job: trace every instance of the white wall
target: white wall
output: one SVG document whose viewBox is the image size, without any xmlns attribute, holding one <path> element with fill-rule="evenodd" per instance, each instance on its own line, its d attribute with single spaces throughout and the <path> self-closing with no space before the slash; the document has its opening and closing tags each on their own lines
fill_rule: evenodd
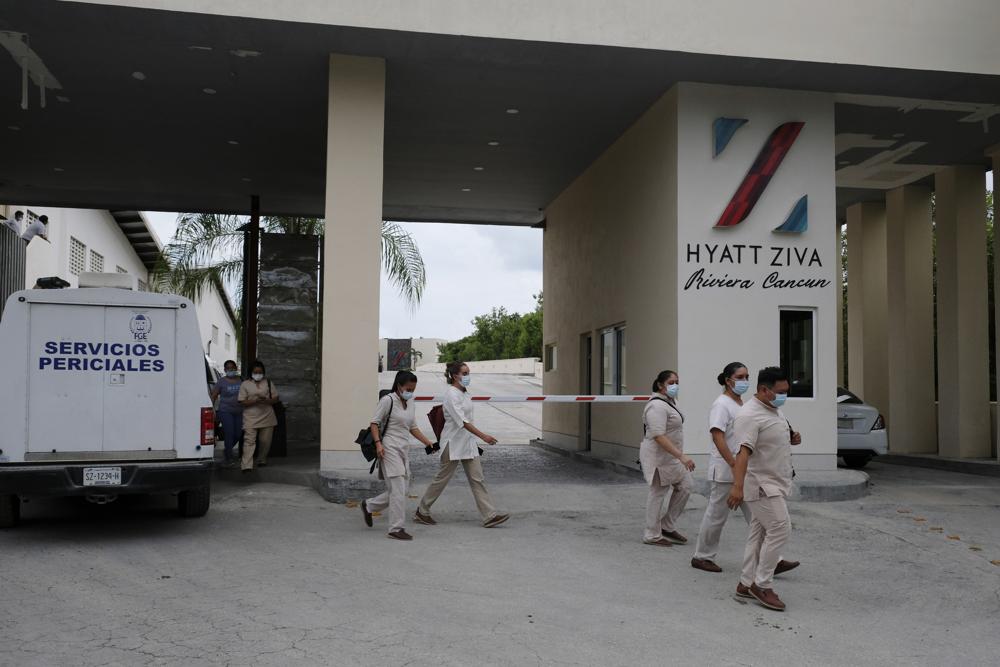
<svg viewBox="0 0 1000 667">
<path fill-rule="evenodd" d="M 213 285 L 202 291 L 200 298 L 195 303 L 196 311 L 203 348 L 210 357 L 214 366 L 221 371 L 226 360 L 235 360 L 239 366 L 240 361 L 237 355 L 237 343 L 234 325 L 230 318 L 219 293 Z M 218 342 L 212 342 L 209 348 L 209 341 L 212 341 L 212 326 L 218 327 Z M 229 348 L 226 347 L 226 335 L 229 335 Z"/>
<path fill-rule="evenodd" d="M 210 3 L 200 0 L 74 0 L 80 2 L 335 25 L 356 26 L 418 32 L 584 44 L 596 44 L 684 52 L 990 74 L 1000 74 L 1000 41 L 997 37 L 997 0 L 841 0 L 834 2 L 811 0 L 616 0 L 542 0 L 499 2 L 492 0 L 383 0 L 364 2 L 348 0 L 263 0 L 214 0 Z"/>
<path fill-rule="evenodd" d="M 536 358 L 524 358 L 520 359 L 495 360 L 473 361 L 467 362 L 471 373 L 515 375 L 520 375 L 540 377 L 540 361 Z M 444 374 L 447 364 L 428 364 L 420 367 L 420 371 Z"/>
</svg>

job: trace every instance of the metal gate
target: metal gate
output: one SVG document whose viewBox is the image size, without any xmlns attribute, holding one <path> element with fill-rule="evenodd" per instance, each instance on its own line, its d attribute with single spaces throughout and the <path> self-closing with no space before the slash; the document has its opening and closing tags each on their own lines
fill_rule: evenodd
<svg viewBox="0 0 1000 667">
<path fill-rule="evenodd" d="M 26 262 L 26 243 L 11 229 L 4 225 L 0 225 L 0 319 L 7 299 L 13 293 L 25 288 Z"/>
</svg>

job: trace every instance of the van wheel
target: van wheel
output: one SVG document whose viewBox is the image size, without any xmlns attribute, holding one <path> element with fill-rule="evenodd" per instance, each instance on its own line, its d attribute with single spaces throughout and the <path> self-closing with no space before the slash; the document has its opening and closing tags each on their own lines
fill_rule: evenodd
<svg viewBox="0 0 1000 667">
<path fill-rule="evenodd" d="M 18 524 L 20 517 L 20 498 L 16 495 L 4 495 L 0 496 L 0 528 L 12 528 Z"/>
<path fill-rule="evenodd" d="M 191 518 L 204 516 L 208 511 L 210 504 L 210 486 L 206 485 L 178 493 L 178 511 L 181 516 Z"/>
<path fill-rule="evenodd" d="M 860 469 L 865 467 L 872 457 L 869 453 L 856 452 L 858 453 L 843 454 L 844 461 L 847 468 L 854 469 Z"/>
</svg>

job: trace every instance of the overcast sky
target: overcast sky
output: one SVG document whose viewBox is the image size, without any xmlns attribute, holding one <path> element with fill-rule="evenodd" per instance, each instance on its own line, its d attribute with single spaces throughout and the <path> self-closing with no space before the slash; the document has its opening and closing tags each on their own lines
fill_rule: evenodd
<svg viewBox="0 0 1000 667">
<path fill-rule="evenodd" d="M 385 278 L 381 281 L 380 336 L 398 338 L 421 337 L 454 340 L 472 333 L 472 317 L 489 312 L 492 307 L 504 306 L 510 311 L 523 313 L 534 309 L 534 295 L 542 290 L 542 230 L 521 228 L 444 224 L 402 224 L 414 237 L 423 256 L 427 273 L 427 286 L 422 304 L 413 314 Z M 168 242 L 176 228 L 176 213 L 146 212 L 147 216 L 163 242 Z"/>
</svg>

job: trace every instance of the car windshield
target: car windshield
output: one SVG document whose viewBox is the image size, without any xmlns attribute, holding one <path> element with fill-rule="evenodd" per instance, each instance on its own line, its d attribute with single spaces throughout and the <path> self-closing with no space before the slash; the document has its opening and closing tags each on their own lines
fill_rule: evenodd
<svg viewBox="0 0 1000 667">
<path fill-rule="evenodd" d="M 838 404 L 863 404 L 862 400 L 850 391 L 842 387 L 838 387 L 838 395 L 837 400 Z"/>
</svg>

